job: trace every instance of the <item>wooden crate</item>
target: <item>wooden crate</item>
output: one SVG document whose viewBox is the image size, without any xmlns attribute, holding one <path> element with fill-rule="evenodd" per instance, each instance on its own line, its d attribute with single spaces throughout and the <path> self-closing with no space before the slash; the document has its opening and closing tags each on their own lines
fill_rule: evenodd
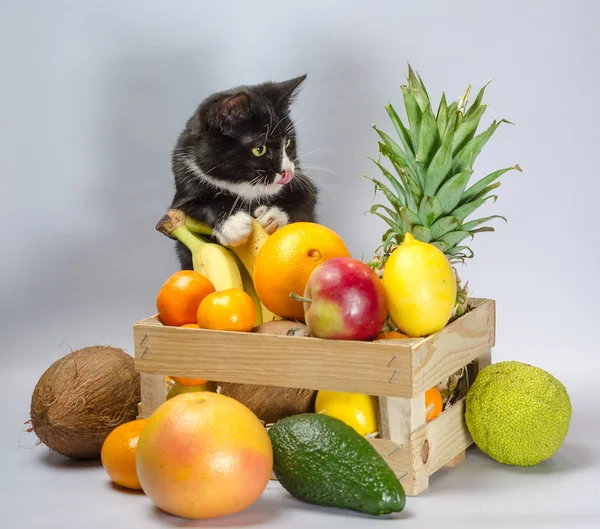
<svg viewBox="0 0 600 529">
<path fill-rule="evenodd" d="M 368 342 L 326 340 L 313 338 L 191 329 L 163 326 L 154 316 L 135 323 L 134 330 L 136 368 L 141 377 L 140 417 L 147 417 L 166 400 L 167 388 L 164 377 L 170 375 L 233 382 L 302 388 L 347 391 L 378 396 L 381 423 L 379 438 L 368 439 L 398 476 L 408 495 L 415 495 L 427 488 L 429 477 L 443 467 L 453 466 L 464 458 L 465 450 L 472 442 L 464 421 L 464 399 L 459 400 L 430 422 L 425 419 L 425 391 L 468 364 L 471 383 L 478 372 L 491 362 L 491 350 L 495 343 L 495 301 L 486 299 L 471 299 L 469 311 L 437 333 L 422 339 Z"/>
</svg>

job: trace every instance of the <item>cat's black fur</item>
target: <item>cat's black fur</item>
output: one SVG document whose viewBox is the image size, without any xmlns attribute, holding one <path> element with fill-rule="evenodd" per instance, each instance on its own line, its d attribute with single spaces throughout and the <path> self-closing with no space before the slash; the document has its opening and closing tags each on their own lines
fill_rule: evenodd
<svg viewBox="0 0 600 529">
<path fill-rule="evenodd" d="M 172 167 L 176 190 L 171 206 L 185 212 L 188 216 L 211 225 L 218 234 L 235 212 L 244 211 L 252 215 L 259 206 L 275 207 L 285 212 L 291 221 L 316 221 L 317 188 L 302 172 L 298 159 L 294 124 L 290 116 L 290 107 L 306 75 L 280 83 L 268 82 L 251 86 L 243 86 L 211 95 L 201 103 L 180 134 L 172 155 Z M 228 190 L 209 182 L 198 173 L 197 169 L 221 185 L 239 184 L 243 187 L 253 180 L 259 186 L 271 185 L 281 190 L 275 194 L 244 198 L 235 190 Z M 281 173 L 283 156 L 282 142 L 292 141 L 285 150 L 288 157 L 295 165 L 295 174 L 291 182 L 277 186 L 273 183 L 277 173 Z M 181 268 L 192 269 L 190 252 L 177 242 L 177 252 Z M 266 144 L 266 153 L 259 157 L 252 154 L 252 149 Z M 254 187 L 254 194 L 261 195 L 264 187 Z"/>
</svg>

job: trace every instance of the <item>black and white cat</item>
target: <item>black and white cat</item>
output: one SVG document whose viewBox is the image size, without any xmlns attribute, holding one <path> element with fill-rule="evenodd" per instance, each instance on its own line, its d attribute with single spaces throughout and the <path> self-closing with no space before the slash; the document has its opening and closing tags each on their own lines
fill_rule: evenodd
<svg viewBox="0 0 600 529">
<path fill-rule="evenodd" d="M 299 221 L 316 222 L 317 187 L 301 170 L 298 159 L 294 124 L 290 116 L 290 107 L 306 75 L 280 83 L 268 82 L 251 86 L 243 86 L 209 96 L 199 106 L 180 135 L 171 157 L 176 189 L 171 207 L 182 210 L 189 216 L 212 226 L 217 240 L 227 246 L 239 245 L 246 241 L 251 232 L 253 215 L 270 234 L 287 223 Z M 192 269 L 190 251 L 177 242 L 177 253 L 182 269 Z"/>
</svg>

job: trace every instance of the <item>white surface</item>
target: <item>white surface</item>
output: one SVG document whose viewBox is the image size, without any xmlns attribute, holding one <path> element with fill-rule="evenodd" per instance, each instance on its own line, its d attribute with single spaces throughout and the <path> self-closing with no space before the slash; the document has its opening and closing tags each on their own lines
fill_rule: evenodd
<svg viewBox="0 0 600 529">
<path fill-rule="evenodd" d="M 0 409 L 0 515 L 0 528 L 51 529 L 90 528 L 147 529 L 171 527 L 237 527 L 254 526 L 276 528 L 336 527 L 345 528 L 368 528 L 376 525 L 431 529 L 502 528 L 559 528 L 600 527 L 600 423 L 598 415 L 599 390 L 593 387 L 591 378 L 572 380 L 574 413 L 569 433 L 562 447 L 551 460 L 531 468 L 514 468 L 498 464 L 476 450 L 470 450 L 464 463 L 454 469 L 447 469 L 430 478 L 430 489 L 416 497 L 408 497 L 404 513 L 379 519 L 348 511 L 320 508 L 302 503 L 292 498 L 276 483 L 271 483 L 261 498 L 243 513 L 210 521 L 189 521 L 161 513 L 143 493 L 131 493 L 112 486 L 100 463 L 77 463 L 48 451 L 43 445 L 32 449 L 35 439 L 31 434 L 21 433 L 28 418 L 29 399 L 39 373 L 3 371 L 2 401 L 12 403 Z"/>
<path fill-rule="evenodd" d="M 156 291 L 177 265 L 171 244 L 153 228 L 171 200 L 170 149 L 188 117 L 205 95 L 239 84 L 309 75 L 295 108 L 301 155 L 321 186 L 320 220 L 343 236 L 355 257 L 369 257 L 386 227 L 378 218 L 362 214 L 372 203 L 372 186 L 360 174 L 377 174 L 368 158 L 378 155 L 373 123 L 394 134 L 383 106 L 390 100 L 403 116 L 400 86 L 409 61 L 419 71 L 436 103 L 442 90 L 456 99 L 470 81 L 476 89 L 493 78 L 484 98 L 489 105 L 482 126 L 495 117 L 511 119 L 516 126 L 501 126 L 476 162 L 474 178 L 518 162 L 525 171 L 503 176 L 498 202 L 481 208 L 481 216 L 504 214 L 509 223 L 496 222 L 497 233 L 476 235 L 472 245 L 477 257 L 459 272 L 477 296 L 497 299 L 498 328 L 494 360 L 517 359 L 545 368 L 565 383 L 574 400 L 574 422 L 564 447 L 553 460 L 534 469 L 509 469 L 472 452 L 463 466 L 432 479 L 430 491 L 409 501 L 401 520 L 380 522 L 384 525 L 438 529 L 477 527 L 599 527 L 600 410 L 598 332 L 600 288 L 597 216 L 600 187 L 598 156 L 600 4 L 597 0 L 484 2 L 474 0 L 254 1 L 131 1 L 5 0 L 0 3 L 0 62 L 2 66 L 0 148 L 0 208 L 5 224 L 0 236 L 0 528 L 143 528 L 178 526 L 372 527 L 372 519 L 300 505 L 274 486 L 248 513 L 210 523 L 193 524 L 158 514 L 144 496 L 119 493 L 109 486 L 101 468 L 66 465 L 39 449 L 17 448 L 17 443 L 32 444 L 31 436 L 21 435 L 33 386 L 43 371 L 69 349 L 99 343 L 120 346 L 132 353 L 132 322 L 153 314 Z"/>
</svg>

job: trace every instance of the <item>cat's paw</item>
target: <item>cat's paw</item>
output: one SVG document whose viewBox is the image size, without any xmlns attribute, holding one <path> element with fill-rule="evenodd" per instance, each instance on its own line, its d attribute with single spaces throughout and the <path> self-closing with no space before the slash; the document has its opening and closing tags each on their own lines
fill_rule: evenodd
<svg viewBox="0 0 600 529">
<path fill-rule="evenodd" d="M 267 233 L 271 234 L 281 227 L 289 223 L 289 216 L 282 210 L 276 207 L 260 206 L 254 211 L 254 215 L 259 223 L 261 224 Z"/>
<path fill-rule="evenodd" d="M 241 245 L 247 241 L 252 231 L 252 218 L 248 213 L 242 212 L 238 212 L 230 217 L 221 225 L 219 229 L 215 231 L 215 235 L 220 244 L 231 247 Z"/>
</svg>

